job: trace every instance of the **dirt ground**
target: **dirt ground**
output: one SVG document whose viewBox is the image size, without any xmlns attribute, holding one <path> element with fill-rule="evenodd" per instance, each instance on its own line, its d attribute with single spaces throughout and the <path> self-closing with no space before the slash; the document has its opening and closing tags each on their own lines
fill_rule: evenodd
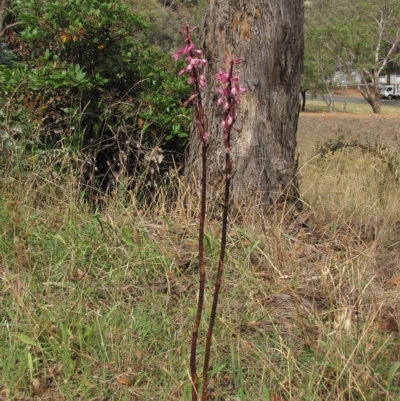
<svg viewBox="0 0 400 401">
<path fill-rule="evenodd" d="M 351 88 L 348 88 L 346 93 L 347 95 L 347 97 L 362 97 L 361 93 L 360 92 L 357 88 L 353 87 L 349 87 Z M 334 94 L 342 97 L 343 93 L 340 87 L 334 91 Z"/>
<path fill-rule="evenodd" d="M 400 115 L 394 115 L 353 114 L 311 113 L 304 112 L 300 114 L 297 139 L 298 141 L 298 150 L 303 161 L 315 155 L 317 144 L 322 143 L 329 139 L 333 139 L 341 135 L 347 140 L 355 139 L 363 143 L 370 142 L 396 146 L 400 146 Z"/>
</svg>

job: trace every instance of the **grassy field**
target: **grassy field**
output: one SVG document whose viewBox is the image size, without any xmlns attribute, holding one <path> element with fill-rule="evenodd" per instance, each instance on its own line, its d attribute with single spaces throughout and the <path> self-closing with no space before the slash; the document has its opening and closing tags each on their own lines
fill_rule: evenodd
<svg viewBox="0 0 400 401">
<path fill-rule="evenodd" d="M 362 104 L 354 103 L 346 103 L 345 111 L 343 111 L 343 102 L 335 102 L 337 114 L 360 114 L 373 115 L 371 107 L 366 103 Z M 318 100 L 311 100 L 306 101 L 306 112 L 311 113 L 330 113 L 326 103 Z M 385 101 L 382 106 L 381 112 L 380 116 L 395 115 L 400 115 L 400 108 L 398 104 L 399 102 L 395 103 L 393 102 Z"/>
<path fill-rule="evenodd" d="M 377 116 L 358 112 L 354 114 L 301 113 L 299 125 L 300 182 L 304 211 L 299 213 L 289 206 L 268 217 L 248 211 L 240 222 L 232 221 L 229 230 L 227 262 L 211 357 L 210 399 L 227 401 L 400 400 L 400 348 L 398 339 L 400 311 L 400 202 L 398 149 L 400 130 L 400 117 L 395 114 Z M 190 400 L 189 361 L 190 337 L 195 311 L 198 278 L 196 260 L 197 222 L 191 216 L 197 216 L 197 207 L 183 201 L 185 188 L 176 180 L 177 202 L 169 203 L 161 196 L 157 207 L 147 208 L 140 205 L 132 194 L 122 193 L 102 213 L 93 214 L 80 202 L 75 177 L 58 177 L 42 171 L 0 182 L 0 400 Z M 212 294 L 212 273 L 216 270 L 219 247 L 219 221 L 208 220 L 206 232 L 207 267 L 209 274 L 199 353 L 202 358 L 204 332 Z M 316 152 L 328 142 L 330 149 L 342 135 L 351 145 L 321 157 Z"/>
</svg>

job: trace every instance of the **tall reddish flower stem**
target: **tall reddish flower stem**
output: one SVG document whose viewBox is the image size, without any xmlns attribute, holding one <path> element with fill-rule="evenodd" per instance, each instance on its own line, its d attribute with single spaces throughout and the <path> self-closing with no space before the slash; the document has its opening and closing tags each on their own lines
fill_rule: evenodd
<svg viewBox="0 0 400 401">
<path fill-rule="evenodd" d="M 208 330 L 206 336 L 206 341 L 204 362 L 203 369 L 202 401 L 207 401 L 208 395 L 208 373 L 213 330 L 214 329 L 216 314 L 224 267 L 226 244 L 230 190 L 230 186 L 232 171 L 232 164 L 230 156 L 230 142 L 233 125 L 236 119 L 235 114 L 235 107 L 239 102 L 238 95 L 245 92 L 245 88 L 238 85 L 238 77 L 234 75 L 234 65 L 241 63 L 240 59 L 235 60 L 231 57 L 226 57 L 224 60 L 228 67 L 228 72 L 220 71 L 215 75 L 219 83 L 218 92 L 219 94 L 218 105 L 223 106 L 224 110 L 223 120 L 221 126 L 224 133 L 225 163 L 225 189 L 223 205 L 222 231 L 221 236 L 221 244 L 218 268 L 214 289 L 214 294 L 209 324 Z"/>
<path fill-rule="evenodd" d="M 199 290 L 197 307 L 195 319 L 192 331 L 190 362 L 190 369 L 192 386 L 191 401 L 197 401 L 198 395 L 198 378 L 196 364 L 198 333 L 203 309 L 205 286 L 204 236 L 204 232 L 206 208 L 206 183 L 207 161 L 207 141 L 208 137 L 207 124 L 202 103 L 201 92 L 204 88 L 205 84 L 205 79 L 203 75 L 203 70 L 207 62 L 202 56 L 202 52 L 195 49 L 195 46 L 190 37 L 190 33 L 196 28 L 190 30 L 186 24 L 180 33 L 186 44 L 171 56 L 176 60 L 182 55 L 187 56 L 185 57 L 186 67 L 179 72 L 179 76 L 185 73 L 189 73 L 188 83 L 195 86 L 195 93 L 184 103 L 187 105 L 191 102 L 194 107 L 194 115 L 197 128 L 202 149 L 202 178 L 201 201 L 198 248 L 199 258 Z"/>
<path fill-rule="evenodd" d="M 185 25 L 180 33 L 186 44 L 171 56 L 176 60 L 181 56 L 185 56 L 186 66 L 178 73 L 181 75 L 186 73 L 189 75 L 188 84 L 194 85 L 195 91 L 185 103 L 185 105 L 192 103 L 194 107 L 194 115 L 202 150 L 202 183 L 198 249 L 199 253 L 199 293 L 195 321 L 193 326 L 191 342 L 190 367 L 192 386 L 191 401 L 197 401 L 199 384 L 196 366 L 196 361 L 198 334 L 204 302 L 205 282 L 204 237 L 204 232 L 206 208 L 206 187 L 208 128 L 201 97 L 201 93 L 205 86 L 205 79 L 203 75 L 203 70 L 207 62 L 202 56 L 202 51 L 196 49 L 189 34 L 196 28 L 190 29 Z M 224 62 L 228 68 L 227 72 L 220 70 L 216 75 L 218 83 L 218 106 L 223 106 L 223 119 L 221 126 L 223 131 L 224 145 L 226 157 L 225 180 L 225 191 L 223 207 L 223 214 L 221 244 L 219 262 L 209 325 L 206 337 L 206 345 L 203 372 L 203 380 L 201 400 L 206 401 L 207 397 L 208 372 L 213 329 L 214 327 L 225 257 L 228 214 L 232 165 L 230 157 L 230 144 L 231 132 L 235 119 L 235 105 L 239 104 L 238 95 L 245 92 L 245 88 L 238 85 L 238 78 L 234 73 L 234 65 L 240 64 L 241 59 L 235 60 L 231 57 L 225 57 Z"/>
</svg>

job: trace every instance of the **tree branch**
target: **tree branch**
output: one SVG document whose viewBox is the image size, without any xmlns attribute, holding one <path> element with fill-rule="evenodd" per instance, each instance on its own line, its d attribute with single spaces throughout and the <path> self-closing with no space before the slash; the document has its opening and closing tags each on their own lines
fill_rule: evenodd
<svg viewBox="0 0 400 401">
<path fill-rule="evenodd" d="M 10 24 L 5 27 L 5 28 L 0 31 L 0 37 L 2 37 L 5 33 L 6 31 L 12 27 L 13 27 L 22 23 L 23 22 L 16 22 L 11 24 Z"/>
</svg>

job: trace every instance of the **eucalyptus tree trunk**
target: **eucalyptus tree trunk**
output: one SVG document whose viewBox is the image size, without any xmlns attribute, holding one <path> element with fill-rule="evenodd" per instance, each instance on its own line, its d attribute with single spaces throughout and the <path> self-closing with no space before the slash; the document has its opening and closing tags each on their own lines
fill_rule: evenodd
<svg viewBox="0 0 400 401">
<path fill-rule="evenodd" d="M 368 71 L 363 70 L 361 74 L 362 85 L 359 85 L 358 88 L 360 92 L 364 98 L 372 108 L 374 114 L 380 114 L 381 108 L 380 90 L 379 83 L 379 75 L 380 71 L 375 71 L 375 74 L 372 74 Z M 373 84 L 371 89 L 368 81 L 371 76 L 372 78 Z"/>
<path fill-rule="evenodd" d="M 207 86 L 203 95 L 205 111 L 209 125 L 208 164 L 208 186 L 209 200 L 218 202 L 224 182 L 224 172 L 225 156 L 220 125 L 222 112 L 217 107 L 217 95 L 214 75 L 223 64 L 222 57 L 229 54 L 243 59 L 239 73 L 240 84 L 246 87 L 247 91 L 241 98 L 241 102 L 237 111 L 237 120 L 234 126 L 237 130 L 232 132 L 231 152 L 233 171 L 231 193 L 236 207 L 253 206 L 267 209 L 274 203 L 297 197 L 297 164 L 295 159 L 296 135 L 300 105 L 299 98 L 303 60 L 303 21 L 304 17 L 303 0 L 209 0 L 205 7 L 200 33 L 200 46 L 204 51 L 209 63 L 207 70 Z M 201 162 L 198 135 L 192 135 L 186 166 L 186 182 L 196 188 L 201 186 Z"/>
</svg>

